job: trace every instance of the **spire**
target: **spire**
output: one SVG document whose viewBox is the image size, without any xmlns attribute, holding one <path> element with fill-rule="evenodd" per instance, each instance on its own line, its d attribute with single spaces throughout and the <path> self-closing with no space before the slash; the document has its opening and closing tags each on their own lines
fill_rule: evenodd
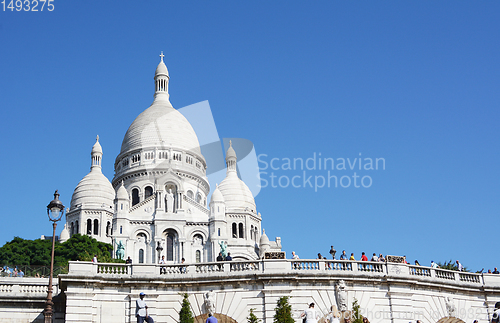
<svg viewBox="0 0 500 323">
<path fill-rule="evenodd" d="M 237 157 L 235 152 L 233 148 L 232 147 L 232 142 L 230 139 L 229 143 L 229 147 L 227 150 L 226 155 L 226 159 L 227 173 L 232 172 L 236 172 L 236 167 Z"/>
<path fill-rule="evenodd" d="M 167 99 L 168 101 L 169 96 L 168 92 L 169 74 L 166 66 L 163 60 L 164 56 L 165 56 L 162 51 L 160 55 L 161 60 L 156 69 L 155 74 L 154 81 L 155 79 L 155 98 L 160 98 Z"/>
<path fill-rule="evenodd" d="M 99 142 L 99 137 L 97 134 L 96 141 L 96 142 L 92 148 L 91 155 L 91 171 L 96 170 L 101 171 L 101 161 L 103 153 L 102 148 Z"/>
</svg>

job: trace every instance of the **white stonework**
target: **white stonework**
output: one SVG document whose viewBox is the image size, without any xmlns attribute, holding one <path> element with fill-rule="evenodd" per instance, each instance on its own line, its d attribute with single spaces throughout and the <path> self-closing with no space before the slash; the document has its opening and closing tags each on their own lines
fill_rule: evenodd
<svg viewBox="0 0 500 323">
<path fill-rule="evenodd" d="M 168 263 L 180 263 L 183 257 L 187 263 L 214 261 L 220 250 L 219 244 L 224 242 L 234 260 L 253 260 L 259 258 L 259 245 L 262 219 L 256 208 L 255 201 L 248 187 L 237 175 L 237 157 L 231 143 L 226 155 L 227 175 L 214 192 L 210 204 L 207 205 L 210 187 L 206 174 L 207 166 L 195 131 L 186 118 L 170 105 L 168 89 L 170 77 L 162 58 L 155 72 L 155 90 L 153 103 L 132 122 L 125 135 L 114 165 L 115 173 L 112 183 L 102 174 L 101 165 L 103 150 L 97 139 L 92 151 L 91 171 L 76 187 L 66 219 L 66 226 L 70 236 L 76 233 L 86 234 L 100 241 L 113 244 L 115 258 L 118 243 L 123 243 L 125 259 L 130 256 L 134 263 L 157 263 L 163 255 Z M 274 249 L 281 250 L 279 242 L 274 244 Z M 69 238 L 65 230 L 64 239 Z"/>
<path fill-rule="evenodd" d="M 468 273 L 403 264 L 332 260 L 256 260 L 248 261 L 164 265 L 138 264 L 95 264 L 84 262 L 70 262 L 69 274 L 60 276 L 60 285 L 66 296 L 66 322 L 135 322 L 133 307 L 140 292 L 145 292 L 150 312 L 156 322 L 178 323 L 183 293 L 188 294 L 194 316 L 202 317 L 208 313 L 206 294 L 211 292 L 214 300 L 215 314 L 219 319 L 228 317 L 238 322 L 245 322 L 251 308 L 255 308 L 255 315 L 265 323 L 272 323 L 277 301 L 281 296 L 291 296 L 290 301 L 294 318 L 298 323 L 302 321 L 298 316 L 313 301 L 324 318 L 333 304 L 341 309 L 342 298 L 350 311 L 355 298 L 359 302 L 361 313 L 373 323 L 405 323 L 419 321 L 426 322 L 472 322 L 475 318 L 481 323 L 486 323 L 491 317 L 495 302 L 500 301 L 500 275 Z"/>
</svg>

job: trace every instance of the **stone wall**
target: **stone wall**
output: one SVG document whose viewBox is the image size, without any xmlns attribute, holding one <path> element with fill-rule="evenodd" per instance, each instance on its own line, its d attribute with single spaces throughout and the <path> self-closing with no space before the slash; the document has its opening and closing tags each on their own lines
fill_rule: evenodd
<svg viewBox="0 0 500 323">
<path fill-rule="evenodd" d="M 2 277 L 0 280 L 0 323 L 26 323 L 37 322 L 44 323 L 43 311 L 47 295 L 48 283 L 48 278 L 12 277 Z M 58 296 L 59 292 L 57 279 L 53 287 L 53 294 Z M 63 321 L 64 317 L 61 312 L 54 317 L 59 319 L 59 321 Z"/>
<path fill-rule="evenodd" d="M 70 263 L 69 274 L 60 276 L 60 285 L 67 298 L 66 309 L 66 323 L 87 322 L 135 322 L 135 300 L 140 292 L 145 292 L 150 312 L 156 322 L 177 322 L 182 300 L 182 293 L 188 293 L 194 316 L 205 315 L 204 295 L 210 290 L 214 290 L 216 311 L 222 317 L 244 323 L 251 307 L 255 309 L 255 314 L 266 323 L 272 322 L 277 300 L 282 296 L 291 296 L 292 311 L 297 322 L 301 313 L 310 302 L 315 302 L 318 310 L 325 316 L 332 304 L 341 307 L 339 293 L 344 294 L 347 307 L 351 310 L 354 299 L 358 300 L 363 314 L 373 323 L 382 322 L 406 323 L 419 319 L 423 322 L 437 322 L 443 318 L 452 316 L 467 322 L 477 318 L 481 322 L 487 322 L 496 301 L 500 301 L 500 275 L 465 273 L 403 264 L 349 261 L 317 260 L 263 260 L 242 262 L 208 263 L 190 265 L 96 264 L 81 262 Z"/>
<path fill-rule="evenodd" d="M 189 265 L 95 264 L 88 262 L 71 262 L 68 274 L 59 276 L 60 291 L 56 283 L 54 293 L 62 302 L 56 310 L 56 322 L 78 323 L 135 322 L 135 302 L 140 292 L 145 292 L 150 314 L 154 317 L 155 322 L 177 323 L 182 300 L 182 293 L 188 293 L 193 315 L 202 318 L 207 311 L 204 298 L 207 292 L 213 289 L 215 304 L 215 316 L 223 323 L 245 322 L 251 308 L 264 323 L 272 323 L 277 300 L 282 296 L 290 296 L 293 314 L 297 322 L 301 323 L 300 314 L 311 302 L 317 303 L 316 308 L 325 316 L 332 304 L 342 308 L 343 303 L 351 310 L 354 299 L 358 300 L 362 313 L 373 323 L 383 322 L 402 323 L 415 322 L 418 318 L 424 323 L 434 323 L 449 317 L 455 317 L 457 322 L 471 322 L 475 319 L 485 323 L 489 321 L 495 302 L 500 301 L 500 275 L 464 273 L 403 264 L 323 260 L 262 260 L 241 262 L 205 263 Z M 1 278 L 0 283 L 0 322 L 41 322 L 48 280 L 32 278 Z"/>
</svg>

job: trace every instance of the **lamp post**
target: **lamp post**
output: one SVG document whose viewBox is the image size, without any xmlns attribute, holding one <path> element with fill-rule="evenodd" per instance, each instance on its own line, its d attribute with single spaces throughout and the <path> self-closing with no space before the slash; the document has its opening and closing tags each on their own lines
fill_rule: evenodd
<svg viewBox="0 0 500 323">
<path fill-rule="evenodd" d="M 44 315 L 45 319 L 45 323 L 51 323 L 52 321 L 53 310 L 52 291 L 53 269 L 54 259 L 55 237 L 56 231 L 57 221 L 60 221 L 64 212 L 64 206 L 59 199 L 59 195 L 57 189 L 54 194 L 54 198 L 47 207 L 47 212 L 49 220 L 53 222 L 52 248 L 50 273 L 47 297 L 45 305 Z"/>
</svg>

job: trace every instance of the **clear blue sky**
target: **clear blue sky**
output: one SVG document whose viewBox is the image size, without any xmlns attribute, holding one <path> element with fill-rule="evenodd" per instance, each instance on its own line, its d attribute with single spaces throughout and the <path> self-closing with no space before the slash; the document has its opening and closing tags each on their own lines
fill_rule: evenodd
<svg viewBox="0 0 500 323">
<path fill-rule="evenodd" d="M 327 255 L 330 245 L 360 257 L 361 252 L 406 255 L 412 262 L 417 258 L 421 264 L 458 259 L 473 271 L 500 266 L 497 250 L 500 183 L 499 167 L 500 103 L 500 1 L 387 1 L 383 2 L 363 1 L 250 1 L 246 2 L 168 1 L 55 1 L 54 12 L 0 12 L 0 31 L 1 179 L 0 193 L 3 209 L 0 244 L 18 236 L 30 239 L 52 234 L 45 208 L 57 188 L 65 205 L 69 205 L 74 188 L 90 168 L 90 150 L 98 133 L 102 139 L 104 174 L 112 180 L 113 164 L 128 126 L 153 100 L 153 74 L 162 50 L 170 73 L 170 100 L 176 109 L 208 99 L 220 138 L 246 138 L 254 143 L 257 154 L 265 154 L 264 160 L 320 156 L 324 158 L 385 158 L 385 170 L 357 170 L 357 176 L 370 176 L 372 184 L 370 188 L 332 187 L 315 190 L 310 187 L 265 187 L 255 199 L 269 238 L 280 236 L 288 258 L 293 249 L 303 258 L 315 258 L 318 252 Z M 271 171 L 278 177 L 304 176 L 302 170 L 268 170 L 263 178 L 270 180 Z M 354 170 L 332 170 L 332 175 L 353 177 Z M 307 170 L 307 176 L 327 176 L 326 170 Z"/>
</svg>

